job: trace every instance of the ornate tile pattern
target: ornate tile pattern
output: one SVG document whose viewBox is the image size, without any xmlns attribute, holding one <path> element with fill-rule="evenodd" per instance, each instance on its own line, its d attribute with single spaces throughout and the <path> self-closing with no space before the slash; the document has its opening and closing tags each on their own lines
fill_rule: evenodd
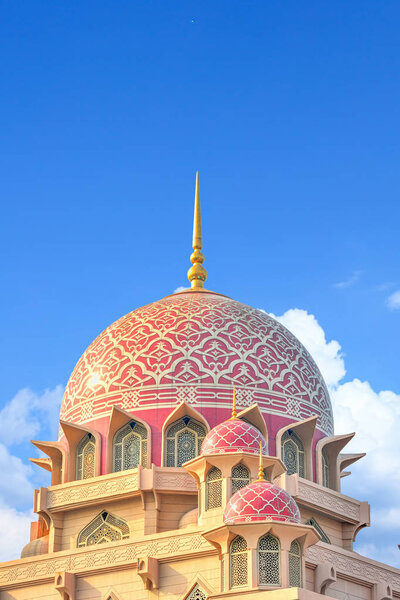
<svg viewBox="0 0 400 600">
<path fill-rule="evenodd" d="M 230 408 L 232 384 L 236 385 L 238 406 L 243 408 L 256 401 L 263 412 L 303 419 L 315 414 L 319 416 L 318 428 L 330 436 L 333 432 L 332 410 L 327 389 L 320 372 L 310 355 L 295 337 L 284 327 L 266 313 L 217 294 L 209 293 L 183 293 L 174 295 L 140 308 L 119 319 L 98 336 L 79 360 L 68 382 L 62 405 L 61 418 L 77 423 L 108 416 L 114 404 L 128 410 L 154 410 L 162 406 L 171 407 L 184 400 L 200 409 L 218 407 Z"/>
<path fill-rule="evenodd" d="M 258 454 L 262 443 L 263 454 L 268 456 L 268 446 L 265 439 L 256 427 L 240 419 L 231 419 L 221 423 L 215 427 L 208 433 L 203 442 L 201 449 L 201 455 L 228 453 L 243 451 Z"/>
<path fill-rule="evenodd" d="M 279 487 L 266 481 L 257 481 L 239 490 L 232 496 L 227 505 L 224 512 L 224 523 L 229 524 L 234 524 L 268 520 L 293 523 L 300 523 L 300 513 L 297 504 L 287 492 Z"/>
</svg>

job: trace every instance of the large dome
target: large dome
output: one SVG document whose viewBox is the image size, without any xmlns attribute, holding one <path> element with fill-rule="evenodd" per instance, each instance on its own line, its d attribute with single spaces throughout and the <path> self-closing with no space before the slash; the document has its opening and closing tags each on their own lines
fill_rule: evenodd
<svg viewBox="0 0 400 600">
<path fill-rule="evenodd" d="M 323 435 L 333 434 L 333 418 L 328 392 L 320 372 L 310 355 L 295 336 L 268 314 L 218 294 L 201 290 L 178 293 L 133 311 L 116 321 L 98 336 L 79 360 L 68 382 L 61 409 L 61 418 L 77 424 L 98 421 L 107 421 L 114 405 L 134 414 L 157 428 L 161 418 L 184 401 L 205 416 L 211 426 L 229 417 L 232 398 L 232 385 L 236 386 L 237 407 L 241 410 L 257 402 L 268 423 L 268 419 L 275 420 L 280 427 L 291 421 L 304 419 L 316 414 L 319 418 L 317 428 Z"/>
</svg>

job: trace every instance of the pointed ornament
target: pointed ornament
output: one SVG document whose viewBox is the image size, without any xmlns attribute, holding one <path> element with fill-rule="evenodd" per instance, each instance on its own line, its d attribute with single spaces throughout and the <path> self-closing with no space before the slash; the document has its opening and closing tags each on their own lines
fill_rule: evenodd
<svg viewBox="0 0 400 600">
<path fill-rule="evenodd" d="M 199 174 L 197 171 L 196 176 L 195 205 L 194 210 L 193 235 L 193 243 L 192 241 L 193 252 L 190 257 L 192 265 L 188 272 L 188 278 L 191 284 L 191 290 L 202 289 L 207 278 L 207 271 L 203 266 L 204 256 L 201 251 L 202 247 L 202 235 L 201 218 L 200 199 L 199 178 Z"/>
</svg>

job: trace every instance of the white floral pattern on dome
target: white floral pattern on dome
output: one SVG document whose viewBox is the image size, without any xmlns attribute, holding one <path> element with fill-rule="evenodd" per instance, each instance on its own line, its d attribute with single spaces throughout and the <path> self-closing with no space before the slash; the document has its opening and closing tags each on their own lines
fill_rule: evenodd
<svg viewBox="0 0 400 600">
<path fill-rule="evenodd" d="M 216 425 L 206 436 L 201 447 L 201 455 L 231 453 L 240 451 L 245 452 L 258 454 L 260 450 L 260 443 L 264 455 L 268 455 L 268 446 L 266 441 L 262 434 L 256 427 L 249 423 L 240 419 L 233 419 L 233 418 Z"/>
<path fill-rule="evenodd" d="M 203 407 L 229 407 L 232 385 L 236 385 L 238 405 L 244 407 L 257 402 L 262 412 L 279 415 L 285 415 L 298 420 L 317 414 L 319 418 L 318 428 L 330 436 L 333 432 L 333 418 L 328 392 L 319 369 L 305 348 L 287 329 L 266 313 L 217 294 L 188 292 L 171 296 L 138 309 L 119 319 L 98 336 L 79 360 L 68 382 L 62 405 L 61 418 L 70 422 L 79 423 L 107 416 L 115 404 L 126 410 L 136 409 L 147 410 L 176 405 L 177 398 L 190 400 L 191 404 Z"/>
<path fill-rule="evenodd" d="M 253 483 L 237 491 L 231 498 L 227 504 L 224 513 L 224 524 L 230 524 L 247 523 L 256 521 L 269 520 L 291 523 L 300 523 L 300 511 L 294 499 L 284 489 L 264 480 L 252 482 Z"/>
</svg>

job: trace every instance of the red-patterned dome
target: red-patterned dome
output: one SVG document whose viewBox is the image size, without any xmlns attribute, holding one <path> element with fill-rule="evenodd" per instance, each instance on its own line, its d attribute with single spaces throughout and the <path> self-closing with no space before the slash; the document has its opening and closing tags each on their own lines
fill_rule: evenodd
<svg viewBox="0 0 400 600">
<path fill-rule="evenodd" d="M 232 496 L 227 505 L 224 512 L 224 523 L 229 524 L 235 524 L 269 520 L 290 523 L 300 523 L 300 513 L 297 505 L 293 498 L 283 489 L 266 481 L 256 481 L 239 490 Z"/>
<path fill-rule="evenodd" d="M 178 293 L 138 309 L 117 320 L 95 339 L 78 362 L 67 385 L 61 409 L 61 418 L 74 423 L 82 423 L 109 417 L 113 404 L 138 414 L 151 425 L 158 425 L 161 408 L 167 414 L 183 400 L 201 412 L 215 415 L 215 420 L 208 418 L 211 426 L 228 418 L 231 405 L 232 385 L 236 386 L 237 409 L 242 409 L 256 402 L 264 414 L 280 416 L 292 420 L 301 420 L 316 414 L 319 418 L 317 429 L 327 435 L 333 434 L 333 420 L 330 400 L 322 375 L 308 352 L 287 329 L 266 313 L 215 293 L 202 291 Z"/>
<path fill-rule="evenodd" d="M 262 445 L 263 454 L 268 455 L 268 447 L 265 439 L 259 430 L 254 426 L 240 419 L 229 419 L 215 426 L 207 435 L 202 443 L 201 454 L 205 455 L 226 453 L 239 452 L 248 452 L 258 454 L 260 450 L 260 442 Z"/>
</svg>

